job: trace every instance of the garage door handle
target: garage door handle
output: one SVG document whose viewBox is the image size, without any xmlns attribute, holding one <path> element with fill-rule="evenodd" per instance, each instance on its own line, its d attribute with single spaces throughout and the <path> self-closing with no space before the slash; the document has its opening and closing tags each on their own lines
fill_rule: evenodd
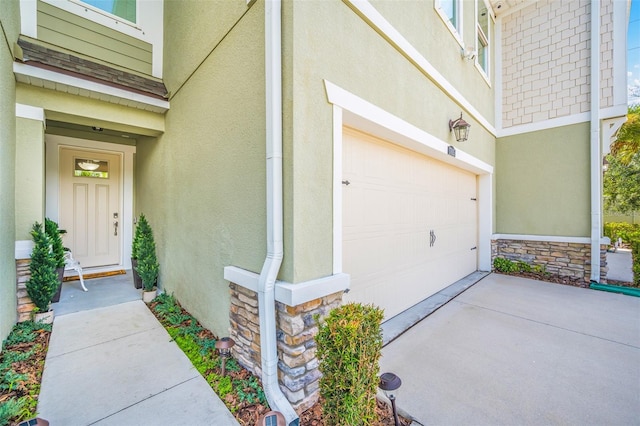
<svg viewBox="0 0 640 426">
<path fill-rule="evenodd" d="M 436 239 L 436 236 L 434 230 L 430 230 L 430 247 L 433 247 L 435 243 Z"/>
</svg>

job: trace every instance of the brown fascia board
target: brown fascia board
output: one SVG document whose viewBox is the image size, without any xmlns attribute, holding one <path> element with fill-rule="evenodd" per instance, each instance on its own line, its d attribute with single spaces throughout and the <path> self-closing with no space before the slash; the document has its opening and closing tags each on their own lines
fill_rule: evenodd
<svg viewBox="0 0 640 426">
<path fill-rule="evenodd" d="M 165 99 L 169 96 L 166 88 L 162 82 L 124 71 L 102 64 L 94 62 L 60 51 L 28 41 L 21 37 L 18 41 L 18 45 L 22 50 L 19 60 L 24 63 L 79 78 L 130 91 L 136 93 L 161 99 Z"/>
</svg>

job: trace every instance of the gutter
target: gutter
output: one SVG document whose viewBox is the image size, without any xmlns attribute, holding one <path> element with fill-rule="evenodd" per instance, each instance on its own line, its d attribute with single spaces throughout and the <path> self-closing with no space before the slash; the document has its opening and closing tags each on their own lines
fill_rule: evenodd
<svg viewBox="0 0 640 426">
<path fill-rule="evenodd" d="M 281 0 L 265 0 L 265 53 L 266 95 L 266 151 L 267 239 L 267 254 L 259 277 L 258 286 L 262 381 L 267 400 L 272 410 L 282 412 L 289 426 L 299 426 L 299 417 L 281 390 L 278 381 L 278 366 L 275 312 L 275 284 L 283 257 L 283 200 L 282 177 L 282 107 L 281 26 Z"/>
<path fill-rule="evenodd" d="M 590 78 L 591 92 L 591 123 L 590 127 L 591 191 L 591 274 L 590 281 L 598 283 L 600 279 L 600 269 L 601 265 L 600 250 L 602 223 L 601 203 L 602 191 L 602 175 L 601 168 L 602 162 L 600 144 L 600 0 L 591 0 L 591 74 Z"/>
</svg>

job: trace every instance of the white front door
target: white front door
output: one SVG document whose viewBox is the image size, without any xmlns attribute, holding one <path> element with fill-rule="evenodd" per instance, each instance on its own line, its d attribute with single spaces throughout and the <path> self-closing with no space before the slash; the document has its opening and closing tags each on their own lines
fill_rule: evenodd
<svg viewBox="0 0 640 426">
<path fill-rule="evenodd" d="M 59 155 L 59 226 L 68 233 L 64 238 L 64 244 L 71 249 L 75 257 L 83 267 L 93 267 L 120 264 L 120 251 L 122 234 L 120 205 L 121 169 L 122 158 L 121 154 L 61 147 Z"/>
<path fill-rule="evenodd" d="M 359 132 L 345 129 L 343 142 L 343 271 L 351 275 L 351 289 L 345 300 L 374 304 L 383 308 L 387 320 L 477 269 L 477 226 L 476 175 L 426 156 Z"/>
</svg>

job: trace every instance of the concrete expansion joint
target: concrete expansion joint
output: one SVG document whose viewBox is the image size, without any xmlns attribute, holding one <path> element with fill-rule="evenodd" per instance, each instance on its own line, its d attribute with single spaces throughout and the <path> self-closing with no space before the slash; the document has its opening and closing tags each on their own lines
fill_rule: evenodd
<svg viewBox="0 0 640 426">
<path fill-rule="evenodd" d="M 91 423 L 90 422 L 88 426 L 92 425 L 97 424 L 117 414 L 135 406 L 150 399 L 162 394 L 175 388 L 191 381 L 197 378 L 201 375 L 199 373 L 192 377 L 167 388 L 163 389 L 162 391 L 151 394 L 144 398 L 143 398 L 136 402 L 120 409 Z"/>
</svg>

